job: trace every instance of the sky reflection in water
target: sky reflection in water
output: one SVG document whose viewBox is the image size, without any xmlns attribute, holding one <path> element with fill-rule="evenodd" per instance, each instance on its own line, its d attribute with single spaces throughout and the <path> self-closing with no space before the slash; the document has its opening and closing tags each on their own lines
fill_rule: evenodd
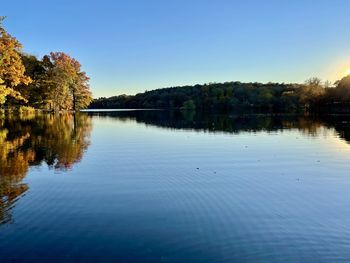
<svg viewBox="0 0 350 263">
<path fill-rule="evenodd" d="M 348 174 L 350 164 L 350 118 L 345 116 L 316 118 L 312 117 L 252 115 L 213 115 L 190 112 L 144 111 L 85 113 L 73 115 L 2 116 L 0 125 L 0 262 L 12 261 L 89 262 L 186 262 L 279 261 L 330 261 L 350 259 L 350 180 Z"/>
</svg>

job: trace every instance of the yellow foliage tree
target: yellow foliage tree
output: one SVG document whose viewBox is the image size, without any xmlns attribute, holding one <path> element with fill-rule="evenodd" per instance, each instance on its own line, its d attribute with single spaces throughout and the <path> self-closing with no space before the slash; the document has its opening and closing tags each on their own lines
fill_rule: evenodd
<svg viewBox="0 0 350 263">
<path fill-rule="evenodd" d="M 89 87 L 89 78 L 84 71 L 81 71 L 81 64 L 77 60 L 62 52 L 51 52 L 49 57 L 51 61 L 54 66 L 51 73 L 52 77 L 51 79 L 54 86 L 52 90 L 55 100 L 56 108 L 75 111 L 80 109 L 85 108 L 89 105 L 92 100 L 92 96 Z"/>
<path fill-rule="evenodd" d="M 20 57 L 20 53 L 22 46 L 17 39 L 13 37 L 3 28 L 2 23 L 5 17 L 0 17 L 0 105 L 6 101 L 6 97 L 10 96 L 18 100 L 26 101 L 19 92 L 12 89 L 19 84 L 23 84 L 27 85 L 31 82 L 31 78 L 25 75 L 25 68 Z"/>
</svg>

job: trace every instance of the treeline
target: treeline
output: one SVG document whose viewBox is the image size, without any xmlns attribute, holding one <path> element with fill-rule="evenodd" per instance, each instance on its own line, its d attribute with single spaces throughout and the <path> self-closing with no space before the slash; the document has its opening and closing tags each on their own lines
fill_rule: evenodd
<svg viewBox="0 0 350 263">
<path fill-rule="evenodd" d="M 343 109 L 349 110 L 350 94 L 350 75 L 332 85 L 328 82 L 324 83 L 318 78 L 312 78 L 308 80 L 303 84 L 268 83 L 267 84 L 257 83 L 252 83 L 230 82 L 168 88 L 153 90 L 131 96 L 123 95 L 106 98 L 95 99 L 90 106 L 91 109 L 133 108 L 138 109 L 143 108 L 148 109 L 152 108 L 161 109 L 185 109 L 218 110 L 257 109 L 279 112 L 305 110 L 316 110 Z"/>
<path fill-rule="evenodd" d="M 66 110 L 78 110 L 87 107 L 92 100 L 89 84 L 89 77 L 81 69 L 81 65 L 77 60 L 62 52 L 52 52 L 41 59 L 31 55 L 22 53 L 22 46 L 19 41 L 8 33 L 3 26 L 4 17 L 0 17 L 0 107 L 5 108 L 17 108 L 23 106 L 27 106 L 38 109 L 42 109 L 55 111 Z"/>
</svg>

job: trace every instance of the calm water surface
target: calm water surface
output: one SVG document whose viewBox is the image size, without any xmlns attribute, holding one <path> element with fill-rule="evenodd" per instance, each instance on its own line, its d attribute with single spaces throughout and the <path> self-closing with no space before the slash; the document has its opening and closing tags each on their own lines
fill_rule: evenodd
<svg viewBox="0 0 350 263">
<path fill-rule="evenodd" d="M 244 115 L 208 115 L 191 112 L 143 111 L 117 111 L 119 112 L 82 113 L 78 115 L 55 115 L 21 116 L 9 115 L 0 117 L 0 262 L 258 262 L 350 262 L 350 117 L 338 116 L 319 118 L 288 116 Z"/>
</svg>

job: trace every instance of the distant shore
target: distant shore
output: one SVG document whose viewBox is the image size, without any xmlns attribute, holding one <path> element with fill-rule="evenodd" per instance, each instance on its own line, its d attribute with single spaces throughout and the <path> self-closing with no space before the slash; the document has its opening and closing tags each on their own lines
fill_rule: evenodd
<svg viewBox="0 0 350 263">
<path fill-rule="evenodd" d="M 88 109 L 174 109 L 229 112 L 234 111 L 240 111 L 253 110 L 269 112 L 307 112 L 350 113 L 350 76 L 347 76 L 332 86 L 316 78 L 311 79 L 302 84 L 268 83 L 251 83 L 229 82 L 167 88 L 148 91 L 134 95 L 123 95 L 94 99 Z"/>
</svg>

